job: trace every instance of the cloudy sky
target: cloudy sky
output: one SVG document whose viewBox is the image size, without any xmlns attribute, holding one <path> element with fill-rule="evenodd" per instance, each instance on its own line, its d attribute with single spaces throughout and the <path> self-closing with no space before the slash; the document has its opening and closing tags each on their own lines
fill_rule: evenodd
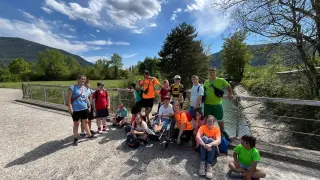
<svg viewBox="0 0 320 180">
<path fill-rule="evenodd" d="M 157 57 L 167 33 L 178 24 L 182 22 L 186 22 L 195 26 L 199 34 L 198 39 L 202 40 L 207 44 L 211 44 L 211 50 L 213 53 L 221 50 L 222 40 L 222 36 L 227 36 L 236 30 L 229 23 L 228 15 L 212 9 L 212 4 L 214 0 L 0 0 L 0 36 L 19 37 L 53 47 L 65 50 L 81 56 L 90 62 L 94 62 L 98 59 L 103 58 L 109 58 L 114 52 L 118 53 L 122 56 L 125 67 L 136 64 L 138 60 L 143 60 L 146 56 Z"/>
</svg>

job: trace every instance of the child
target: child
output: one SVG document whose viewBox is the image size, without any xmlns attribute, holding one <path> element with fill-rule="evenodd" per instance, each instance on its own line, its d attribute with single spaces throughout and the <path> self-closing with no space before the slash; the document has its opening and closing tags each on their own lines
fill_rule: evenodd
<svg viewBox="0 0 320 180">
<path fill-rule="evenodd" d="M 196 140 L 196 146 L 194 147 L 195 149 L 199 147 L 199 143 L 196 138 L 197 133 L 199 129 L 201 126 L 206 124 L 205 117 L 204 117 L 202 112 L 201 110 L 197 110 L 196 113 L 196 117 L 195 121 L 194 118 L 192 121 L 194 129 L 193 131 L 193 135 Z"/>
<path fill-rule="evenodd" d="M 146 134 L 146 129 L 148 129 L 147 123 L 145 121 L 144 122 L 140 113 L 139 113 L 134 116 L 135 118 L 133 119 L 135 119 L 132 125 L 131 130 L 127 135 L 134 135 L 141 143 L 142 144 L 146 142 L 147 142 L 148 136 L 147 132 Z"/>
<path fill-rule="evenodd" d="M 116 117 L 111 119 L 111 121 L 113 125 L 113 126 L 117 126 L 122 127 L 126 124 L 127 121 L 126 120 L 128 116 L 128 111 L 124 106 L 122 103 L 118 106 L 118 108 L 116 112 Z"/>
<path fill-rule="evenodd" d="M 135 103 L 136 106 L 139 110 L 139 112 L 141 108 L 142 92 L 142 91 L 140 87 L 140 81 L 139 79 L 137 83 L 133 83 L 131 86 L 131 89 L 132 87 L 134 91 Z"/>
<path fill-rule="evenodd" d="M 97 85 L 98 89 L 94 92 L 92 96 L 94 103 L 94 110 L 96 113 L 96 121 L 98 129 L 98 133 L 100 134 L 104 131 L 105 132 L 109 130 L 106 123 L 106 119 L 109 115 L 110 103 L 110 99 L 109 94 L 104 87 L 104 83 L 102 82 L 98 82 Z M 103 126 L 102 130 L 101 128 L 101 122 Z"/>
<path fill-rule="evenodd" d="M 165 97 L 169 95 L 168 92 L 169 94 L 170 89 L 169 82 L 168 80 L 164 80 L 163 83 L 163 89 L 162 87 L 159 93 L 160 94 L 159 99 L 158 111 L 159 113 L 160 106 L 164 103 Z"/>
<path fill-rule="evenodd" d="M 92 108 L 94 107 L 93 104 L 93 100 L 92 96 L 94 92 L 90 87 L 91 87 L 90 81 L 91 80 L 87 79 L 85 85 L 90 103 L 90 104 Z M 95 134 L 96 133 L 92 130 L 91 129 L 92 119 L 93 121 L 94 117 L 93 110 L 94 112 L 93 108 L 88 114 L 88 124 L 91 134 Z M 84 132 L 84 128 L 82 122 L 81 125 L 81 131 L 80 135 L 81 137 L 85 137 L 86 133 Z"/>
<path fill-rule="evenodd" d="M 256 142 L 256 138 L 250 135 L 243 135 L 241 139 L 241 144 L 237 145 L 234 149 L 234 155 L 233 153 L 234 162 L 230 162 L 229 165 L 230 171 L 229 172 L 231 176 L 244 177 L 245 180 L 251 180 L 251 178 L 257 178 L 255 179 L 263 178 L 267 175 L 262 171 L 263 170 L 257 169 L 257 165 L 260 160 L 260 156 L 259 152 L 255 147 Z"/>
<path fill-rule="evenodd" d="M 155 132 L 159 132 L 163 129 L 161 128 L 164 127 L 166 128 L 169 124 L 171 120 L 170 120 L 171 118 L 174 114 L 173 107 L 170 103 L 170 98 L 171 97 L 167 96 L 165 97 L 164 98 L 164 104 L 160 107 L 158 115 L 158 117 L 154 122 L 154 130 Z"/>
</svg>

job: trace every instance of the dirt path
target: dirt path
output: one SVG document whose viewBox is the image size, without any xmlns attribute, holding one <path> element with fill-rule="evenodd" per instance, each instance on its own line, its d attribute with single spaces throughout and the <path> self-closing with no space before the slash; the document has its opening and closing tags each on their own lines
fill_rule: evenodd
<svg viewBox="0 0 320 180">
<path fill-rule="evenodd" d="M 0 179 L 7 180 L 24 179 L 66 179 L 70 180 L 75 179 L 128 179 L 132 180 L 139 179 L 173 180 L 190 179 L 205 179 L 198 177 L 198 166 L 200 161 L 198 154 L 189 150 L 185 147 L 180 147 L 172 145 L 164 152 L 156 142 L 152 148 L 141 147 L 135 150 L 128 148 L 124 142 L 125 136 L 123 129 L 112 129 L 108 134 L 104 134 L 94 140 L 88 140 L 82 139 L 77 147 L 71 146 L 72 140 L 72 121 L 69 114 L 40 108 L 34 106 L 16 103 L 13 100 L 22 96 L 20 90 L 4 89 L 0 89 L 0 102 L 2 135 L 0 139 Z M 283 179 L 318 179 L 320 171 L 292 164 L 281 162 L 266 158 L 264 158 L 260 166 L 266 171 L 270 180 Z M 217 165 L 214 167 L 216 176 L 212 179 L 229 179 L 224 176 L 228 169 L 226 164 L 233 158 L 229 157 L 219 157 Z"/>
</svg>

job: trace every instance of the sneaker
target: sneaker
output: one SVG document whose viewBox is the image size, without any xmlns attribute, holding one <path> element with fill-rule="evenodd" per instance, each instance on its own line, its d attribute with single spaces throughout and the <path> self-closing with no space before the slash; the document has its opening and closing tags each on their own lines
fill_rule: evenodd
<svg viewBox="0 0 320 180">
<path fill-rule="evenodd" d="M 75 138 L 74 137 L 73 146 L 78 146 L 78 140 L 79 139 Z"/>
<path fill-rule="evenodd" d="M 97 132 L 100 134 L 102 134 L 101 127 L 100 129 L 99 127 Z"/>
<path fill-rule="evenodd" d="M 212 165 L 211 164 L 207 164 L 207 169 L 206 176 L 208 179 L 212 179 L 213 178 Z"/>
<path fill-rule="evenodd" d="M 87 136 L 88 139 L 93 139 L 97 137 L 92 134 L 91 136 Z"/>
<path fill-rule="evenodd" d="M 109 131 L 109 128 L 105 126 L 104 126 L 102 130 L 102 131 L 107 132 L 105 131 Z"/>
<path fill-rule="evenodd" d="M 86 133 L 85 132 L 81 132 L 80 135 L 80 137 L 85 137 L 86 135 Z"/>
<path fill-rule="evenodd" d="M 231 171 L 230 174 L 231 177 L 236 178 L 243 178 L 244 177 L 243 173 L 235 172 L 236 171 Z"/>
<path fill-rule="evenodd" d="M 199 170 L 199 174 L 202 176 L 206 175 L 205 174 L 205 162 L 203 161 L 201 161 Z"/>
<path fill-rule="evenodd" d="M 91 135 L 92 134 L 96 134 L 96 132 L 92 130 L 90 130 Z"/>
</svg>

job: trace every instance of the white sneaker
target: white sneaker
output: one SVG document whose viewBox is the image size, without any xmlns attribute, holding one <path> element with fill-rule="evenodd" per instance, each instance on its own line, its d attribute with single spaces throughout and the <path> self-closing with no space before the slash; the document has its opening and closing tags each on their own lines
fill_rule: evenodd
<svg viewBox="0 0 320 180">
<path fill-rule="evenodd" d="M 201 161 L 199 171 L 199 175 L 204 176 L 206 174 L 205 171 L 205 162 L 203 161 Z"/>
<path fill-rule="evenodd" d="M 207 164 L 207 169 L 206 176 L 208 179 L 212 179 L 213 177 L 212 167 L 211 164 Z"/>
</svg>

